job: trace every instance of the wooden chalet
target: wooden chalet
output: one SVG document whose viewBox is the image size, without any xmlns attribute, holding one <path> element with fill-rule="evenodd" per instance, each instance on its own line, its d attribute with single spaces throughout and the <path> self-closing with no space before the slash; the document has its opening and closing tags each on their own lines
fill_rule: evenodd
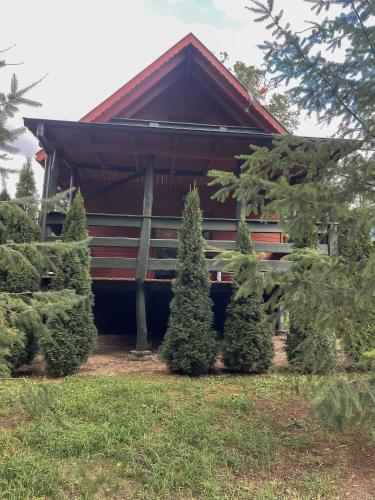
<svg viewBox="0 0 375 500">
<path fill-rule="evenodd" d="M 233 198 L 222 204 L 212 200 L 215 189 L 207 186 L 209 169 L 217 169 L 239 172 L 239 165 L 234 156 L 249 152 L 249 144 L 270 144 L 275 134 L 286 134 L 287 130 L 260 104 L 251 98 L 243 86 L 193 34 L 188 34 L 154 62 L 77 122 L 25 118 L 25 125 L 38 138 L 43 149 L 36 157 L 45 169 L 43 197 L 51 196 L 59 189 L 79 187 L 84 197 L 91 240 L 93 290 L 95 294 L 95 318 L 100 334 L 133 333 L 136 338 L 136 348 L 143 351 L 147 346 L 147 336 L 155 342 L 163 336 L 167 322 L 172 279 L 176 263 L 177 231 L 180 224 L 184 198 L 191 185 L 196 183 L 200 194 L 204 220 L 204 235 L 214 247 L 233 248 L 241 208 Z M 248 219 L 256 251 L 265 252 L 268 265 L 283 265 L 279 258 L 292 250 L 283 240 L 283 234 L 276 219 L 265 223 L 255 216 Z M 231 289 L 230 275 L 220 270 L 220 262 L 212 260 L 213 252 L 206 251 L 213 284 L 212 289 L 217 327 L 223 322 L 225 308 Z M 44 233 L 60 234 L 63 215 L 55 212 L 49 214 L 42 223 Z"/>
</svg>

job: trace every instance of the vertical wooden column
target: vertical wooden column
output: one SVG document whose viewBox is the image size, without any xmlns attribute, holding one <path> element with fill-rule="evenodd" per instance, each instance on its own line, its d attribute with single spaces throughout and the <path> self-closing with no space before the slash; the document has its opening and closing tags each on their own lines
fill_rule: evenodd
<svg viewBox="0 0 375 500">
<path fill-rule="evenodd" d="M 149 155 L 145 171 L 144 189 L 143 210 L 143 217 L 141 229 L 136 274 L 136 310 L 137 330 L 136 351 L 146 351 L 148 347 L 147 340 L 147 319 L 145 293 L 145 280 L 147 272 L 148 258 L 150 245 L 151 227 L 151 220 L 153 200 L 154 162 L 155 164 L 155 159 L 153 155 Z"/>
<path fill-rule="evenodd" d="M 59 149 L 55 149 L 53 155 L 52 161 L 50 169 L 50 173 L 48 187 L 47 197 L 52 197 L 56 195 L 58 186 L 58 181 L 61 163 L 62 155 Z"/>
<path fill-rule="evenodd" d="M 47 164 L 48 169 L 45 173 L 46 177 L 45 188 L 43 187 L 44 198 L 50 198 L 56 195 L 58 186 L 58 182 L 61 164 L 62 155 L 59 150 L 55 149 L 52 156 L 48 155 L 49 160 Z M 47 218 L 48 214 L 46 210 L 42 217 L 41 231 L 42 235 L 42 241 L 45 241 L 46 235 L 50 233 L 50 231 L 47 225 Z"/>
<path fill-rule="evenodd" d="M 72 189 L 77 187 L 77 176 L 78 178 L 77 167 L 72 165 L 71 170 L 70 185 L 70 189 Z M 74 198 L 76 192 L 76 188 L 69 193 L 69 204 L 71 204 Z"/>
<path fill-rule="evenodd" d="M 45 158 L 44 171 L 44 175 L 42 195 L 42 200 L 46 199 L 47 197 L 49 182 L 50 173 L 51 159 L 51 155 L 47 154 Z M 46 210 L 41 208 L 39 219 L 39 223 L 42 241 L 45 241 L 46 226 L 47 214 Z"/>
</svg>

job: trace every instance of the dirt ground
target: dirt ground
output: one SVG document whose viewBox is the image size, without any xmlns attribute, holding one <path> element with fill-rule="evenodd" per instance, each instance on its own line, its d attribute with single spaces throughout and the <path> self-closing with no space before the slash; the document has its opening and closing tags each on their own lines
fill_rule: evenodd
<svg viewBox="0 0 375 500">
<path fill-rule="evenodd" d="M 98 375 L 122 373 L 149 372 L 158 373 L 167 373 L 168 371 L 164 364 L 160 362 L 155 352 L 148 359 L 141 361 L 136 361 L 129 359 L 129 347 L 126 338 L 111 336 L 99 337 L 97 346 L 94 353 L 80 369 L 78 375 Z M 274 336 L 274 347 L 275 351 L 274 364 L 276 367 L 283 368 L 288 366 L 284 348 L 286 337 L 285 335 Z M 217 368 L 219 371 L 222 367 L 220 359 L 217 364 Z"/>
</svg>

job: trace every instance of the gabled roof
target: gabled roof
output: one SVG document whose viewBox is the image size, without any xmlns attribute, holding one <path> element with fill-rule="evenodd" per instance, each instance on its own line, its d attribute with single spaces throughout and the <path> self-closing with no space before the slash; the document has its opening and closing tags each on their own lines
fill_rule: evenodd
<svg viewBox="0 0 375 500">
<path fill-rule="evenodd" d="M 134 118 L 134 110 L 138 102 L 145 98 L 149 100 L 153 90 L 170 76 L 173 71 L 184 65 L 189 69 L 193 63 L 204 77 L 206 81 L 211 82 L 219 92 L 223 100 L 228 100 L 227 107 L 237 113 L 243 126 L 249 126 L 251 121 L 256 123 L 264 132 L 285 134 L 288 132 L 267 109 L 258 102 L 250 97 L 247 90 L 233 75 L 191 32 L 183 38 L 137 75 L 83 117 L 80 121 L 89 122 L 107 122 L 120 115 L 129 118 Z"/>
</svg>

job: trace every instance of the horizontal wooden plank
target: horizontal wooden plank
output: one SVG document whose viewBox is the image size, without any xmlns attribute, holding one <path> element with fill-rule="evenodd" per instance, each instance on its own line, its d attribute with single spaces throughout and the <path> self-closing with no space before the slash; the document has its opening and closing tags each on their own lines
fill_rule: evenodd
<svg viewBox="0 0 375 500">
<path fill-rule="evenodd" d="M 153 271 L 163 271 L 172 270 L 176 269 L 177 259 L 157 259 L 151 258 L 148 262 L 148 270 Z M 287 269 L 291 266 L 289 262 L 281 261 L 276 261 L 260 260 L 261 270 L 278 269 Z M 209 271 L 221 271 L 225 270 L 228 271 L 227 267 L 230 261 L 225 259 L 207 259 L 207 264 Z"/>
<path fill-rule="evenodd" d="M 91 268 L 100 268 L 121 269 L 136 269 L 137 263 L 137 258 L 110 257 L 91 257 Z"/>
<path fill-rule="evenodd" d="M 116 247 L 137 247 L 139 244 L 139 238 L 115 237 L 92 237 L 90 244 L 91 246 Z M 255 241 L 253 244 L 255 250 L 259 252 L 267 252 L 285 254 L 291 254 L 294 250 L 292 244 L 288 243 L 272 243 Z M 156 248 L 178 248 L 178 239 L 151 239 L 150 242 L 151 247 Z M 236 245 L 235 241 L 211 240 L 207 240 L 208 248 L 215 249 L 234 250 Z M 328 245 L 324 244 L 319 245 L 321 253 L 328 253 Z"/>
<path fill-rule="evenodd" d="M 121 237 L 92 237 L 90 242 L 90 246 L 116 247 L 139 247 L 139 238 Z"/>
<path fill-rule="evenodd" d="M 137 258 L 107 257 L 93 257 L 91 260 L 91 268 L 116 269 L 136 269 L 137 262 Z M 177 259 L 158 259 L 152 258 L 148 260 L 148 271 L 161 271 L 174 270 L 176 269 Z M 261 270 L 280 269 L 287 269 L 290 267 L 290 263 L 285 261 L 281 261 L 261 260 Z M 226 268 L 230 261 L 222 259 L 223 260 L 215 259 L 207 259 L 207 263 L 209 271 L 219 271 L 228 270 Z"/>
</svg>

